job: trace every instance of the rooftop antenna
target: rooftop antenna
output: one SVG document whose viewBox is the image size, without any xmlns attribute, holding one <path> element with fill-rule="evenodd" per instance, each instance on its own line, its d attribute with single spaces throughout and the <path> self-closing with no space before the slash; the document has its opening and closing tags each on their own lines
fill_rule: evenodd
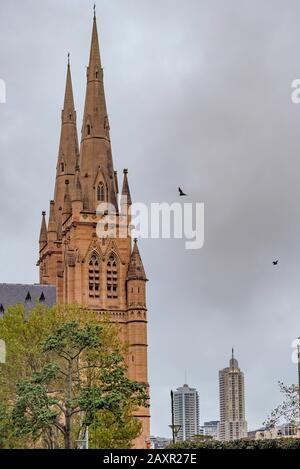
<svg viewBox="0 0 300 469">
<path fill-rule="evenodd" d="M 232 346 L 232 354 L 231 361 L 230 364 L 231 362 L 231 367 L 234 368 L 234 349 Z"/>
<path fill-rule="evenodd" d="M 187 384 L 187 369 L 185 369 L 184 376 L 185 382 L 183 383 Z"/>
</svg>

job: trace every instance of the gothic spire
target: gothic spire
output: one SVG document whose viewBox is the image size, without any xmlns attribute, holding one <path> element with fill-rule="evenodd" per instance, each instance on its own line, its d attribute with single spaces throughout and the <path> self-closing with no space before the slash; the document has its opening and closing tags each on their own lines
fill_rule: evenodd
<svg viewBox="0 0 300 469">
<path fill-rule="evenodd" d="M 46 212 L 43 211 L 42 214 L 42 220 L 41 224 L 40 235 L 39 239 L 40 249 L 44 247 L 45 244 L 47 244 L 47 233 L 46 216 Z"/>
<path fill-rule="evenodd" d="M 74 102 L 71 73 L 70 63 L 68 55 L 67 71 L 64 104 L 61 116 L 61 133 L 58 158 L 57 167 L 55 191 L 55 197 L 54 195 L 55 204 L 56 218 L 57 218 L 59 208 L 63 206 L 66 185 L 65 184 L 66 180 L 69 180 L 72 185 L 73 183 L 75 172 L 76 163 L 79 157 L 78 137 L 76 123 L 76 114 Z"/>
<path fill-rule="evenodd" d="M 95 188 L 100 181 L 105 185 L 106 189 L 107 198 L 104 202 L 110 203 L 116 208 L 117 201 L 115 187 L 115 180 L 110 140 L 109 125 L 105 96 L 103 77 L 103 71 L 101 63 L 96 17 L 94 15 L 89 64 L 87 71 L 87 82 L 84 112 L 81 139 L 81 159 L 80 163 L 82 187 L 85 199 L 86 197 L 85 206 L 89 206 L 89 210 L 95 210 L 98 204 Z"/>
<path fill-rule="evenodd" d="M 135 239 L 134 242 L 134 246 L 132 252 L 128 269 L 127 280 L 142 280 L 147 281 L 147 279 L 143 265 L 139 250 L 138 248 L 137 239 Z"/>
<path fill-rule="evenodd" d="M 74 120 L 75 107 L 74 102 L 73 91 L 71 74 L 70 61 L 70 55 L 68 54 L 67 74 L 66 81 L 65 94 L 64 103 L 63 114 L 62 119 L 63 117 L 63 122 L 69 122 L 70 120 Z"/>
<path fill-rule="evenodd" d="M 130 190 L 128 180 L 128 170 L 126 169 L 124 169 L 123 174 L 124 172 L 123 184 L 121 198 L 122 204 L 131 205 L 132 205 L 132 202 Z"/>
<path fill-rule="evenodd" d="M 93 72 L 97 67 L 99 72 L 100 71 L 102 67 L 101 66 L 100 51 L 98 35 L 97 24 L 96 16 L 94 13 L 92 36 L 90 53 L 89 66 L 89 71 Z M 93 75 L 92 75 L 88 78 L 93 79 Z"/>
</svg>

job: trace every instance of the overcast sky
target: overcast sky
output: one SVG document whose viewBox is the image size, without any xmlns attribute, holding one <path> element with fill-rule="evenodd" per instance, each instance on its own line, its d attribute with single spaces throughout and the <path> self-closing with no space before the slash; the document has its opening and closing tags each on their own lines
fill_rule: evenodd
<svg viewBox="0 0 300 469">
<path fill-rule="evenodd" d="M 188 192 L 190 201 L 205 203 L 205 245 L 200 251 L 187 251 L 182 240 L 141 240 L 140 247 L 148 279 L 150 385 L 152 400 L 152 434 L 168 436 L 170 420 L 169 390 L 183 385 L 186 368 L 188 384 L 199 389 L 201 422 L 219 417 L 218 388 L 218 370 L 228 365 L 232 345 L 245 376 L 246 394 L 246 414 L 250 430 L 259 427 L 268 413 L 280 400 L 277 384 L 279 379 L 289 384 L 297 380 L 297 370 L 291 359 L 291 343 L 300 333 L 300 107 L 291 103 L 291 81 L 300 77 L 300 2 L 296 0 L 97 0 L 97 13 L 115 167 L 119 172 L 128 167 L 132 196 L 136 202 L 176 202 L 178 184 Z M 68 50 L 70 54 L 79 130 L 81 125 L 92 22 L 92 0 L 0 0 L 0 78 L 7 82 L 7 104 L 0 104 L 0 172 L 1 176 L 0 223 L 0 282 L 38 282 L 37 260 L 40 212 L 48 207 L 53 191 Z M 280 257 L 279 267 L 274 268 L 271 261 Z"/>
</svg>

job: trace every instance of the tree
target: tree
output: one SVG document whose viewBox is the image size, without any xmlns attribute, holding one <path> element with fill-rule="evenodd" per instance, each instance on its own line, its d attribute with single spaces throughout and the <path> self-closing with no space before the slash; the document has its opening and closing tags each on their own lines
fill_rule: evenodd
<svg viewBox="0 0 300 469">
<path fill-rule="evenodd" d="M 117 418 L 112 412 L 105 410 L 97 412 L 96 417 L 89 429 L 89 448 L 106 449 L 132 449 L 132 442 L 140 433 L 142 429 L 142 425 L 140 421 L 132 415 L 132 409 L 129 407 L 125 409 L 121 419 Z"/>
<path fill-rule="evenodd" d="M 283 395 L 283 402 L 274 409 L 270 414 L 264 423 L 267 428 L 272 428 L 279 424 L 284 423 L 288 423 L 296 426 L 299 425 L 300 417 L 299 389 L 296 385 L 287 386 L 282 382 L 278 382 L 280 390 Z"/>
<path fill-rule="evenodd" d="M 33 446 L 41 442 L 44 447 L 51 448 L 60 447 L 73 448 L 89 426 L 104 428 L 101 418 L 106 419 L 119 434 L 114 434 L 117 441 L 122 433 L 122 423 L 127 422 L 127 443 L 139 435 L 140 426 L 129 419 L 127 409 L 147 405 L 147 394 L 144 386 L 128 379 L 124 359 L 124 352 L 118 339 L 117 326 L 100 320 L 98 314 L 76 307 L 34 311 L 26 321 L 21 320 L 22 313 L 19 309 L 13 310 L 0 326 L 0 335 L 7 341 L 8 355 L 8 366 L 4 365 L 1 371 L 7 379 L 7 386 L 0 386 L 0 395 L 10 394 L 10 398 L 6 401 L 12 408 L 11 414 L 14 433 L 17 438 L 28 438 L 33 442 Z M 17 380 L 13 367 L 14 361 L 21 373 L 21 380 Z M 124 441 L 126 431 L 120 439 Z M 102 444 L 97 437 L 95 443 Z M 11 318 L 17 318 L 16 323 Z M 98 435 L 102 434 L 99 428 Z"/>
</svg>

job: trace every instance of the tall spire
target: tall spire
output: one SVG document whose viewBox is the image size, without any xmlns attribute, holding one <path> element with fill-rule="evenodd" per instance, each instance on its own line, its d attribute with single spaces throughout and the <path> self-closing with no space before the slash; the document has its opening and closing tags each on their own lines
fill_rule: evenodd
<svg viewBox="0 0 300 469">
<path fill-rule="evenodd" d="M 70 62 L 70 56 L 68 53 L 68 58 L 64 104 L 61 116 L 61 133 L 58 158 L 57 167 L 55 191 L 54 198 L 55 202 L 56 220 L 57 218 L 59 208 L 63 206 L 66 185 L 65 184 L 66 180 L 69 180 L 73 188 L 73 186 L 76 164 L 79 157 L 78 137 L 76 123 L 76 114 L 74 102 Z"/>
<path fill-rule="evenodd" d="M 115 187 L 115 180 L 110 140 L 109 123 L 106 104 L 103 77 L 103 71 L 100 56 L 100 52 L 96 17 L 94 14 L 89 63 L 87 71 L 87 85 L 81 139 L 81 159 L 80 163 L 82 188 L 85 200 L 85 206 L 94 211 L 99 203 L 97 200 L 95 187 L 101 182 L 106 186 L 107 199 L 105 202 L 110 203 L 116 208 L 117 201 Z"/>
<path fill-rule="evenodd" d="M 95 71 L 95 67 L 98 67 L 98 71 L 102 70 L 101 69 L 101 65 L 100 52 L 98 35 L 97 24 L 95 9 L 94 10 L 93 27 L 92 34 L 91 47 L 90 51 L 89 70 L 91 72 Z M 93 75 L 89 76 L 92 80 L 93 76 Z"/>
<path fill-rule="evenodd" d="M 74 100 L 72 82 L 70 64 L 70 53 L 68 53 L 67 73 L 66 82 L 64 105 L 62 116 L 63 122 L 69 122 L 70 120 L 74 120 L 74 115 L 75 111 Z"/>
<path fill-rule="evenodd" d="M 142 280 L 147 281 L 147 279 L 143 265 L 139 250 L 138 248 L 137 239 L 135 239 L 134 242 L 134 246 L 132 252 L 128 269 L 127 280 Z"/>
</svg>

